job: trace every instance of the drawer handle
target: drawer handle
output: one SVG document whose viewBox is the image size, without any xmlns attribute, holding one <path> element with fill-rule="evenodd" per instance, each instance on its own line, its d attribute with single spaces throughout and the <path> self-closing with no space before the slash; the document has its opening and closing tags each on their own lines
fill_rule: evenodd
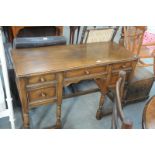
<svg viewBox="0 0 155 155">
<path fill-rule="evenodd" d="M 45 80 L 42 76 L 40 79 L 41 82 L 45 82 Z"/>
<path fill-rule="evenodd" d="M 122 68 L 126 68 L 126 65 L 123 65 Z"/>
<path fill-rule="evenodd" d="M 41 95 L 42 97 L 46 97 L 47 95 L 47 94 L 42 92 Z"/>
<path fill-rule="evenodd" d="M 85 72 L 88 76 L 90 73 L 90 72 L 86 70 Z"/>
</svg>

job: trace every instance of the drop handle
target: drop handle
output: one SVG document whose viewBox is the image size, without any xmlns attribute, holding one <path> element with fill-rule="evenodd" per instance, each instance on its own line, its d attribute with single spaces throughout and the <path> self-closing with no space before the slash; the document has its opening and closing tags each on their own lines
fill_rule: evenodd
<svg viewBox="0 0 155 155">
<path fill-rule="evenodd" d="M 90 73 L 87 69 L 85 72 L 88 76 Z"/>
<path fill-rule="evenodd" d="M 45 82 L 45 80 L 42 76 L 40 79 L 41 82 Z"/>
<path fill-rule="evenodd" d="M 46 97 L 47 95 L 47 94 L 42 92 L 41 95 L 42 97 Z"/>
</svg>

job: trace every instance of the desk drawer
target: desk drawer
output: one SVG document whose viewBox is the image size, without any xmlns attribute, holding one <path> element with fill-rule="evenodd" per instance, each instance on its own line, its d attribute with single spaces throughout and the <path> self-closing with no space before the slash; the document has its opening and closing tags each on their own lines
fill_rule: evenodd
<svg viewBox="0 0 155 155">
<path fill-rule="evenodd" d="M 33 76 L 28 78 L 28 84 L 32 84 L 41 83 L 49 81 L 55 80 L 56 78 L 55 74 L 42 74 L 44 75 Z"/>
<path fill-rule="evenodd" d="M 56 87 L 52 86 L 47 88 L 42 88 L 29 91 L 28 92 L 28 97 L 30 102 L 38 100 L 51 98 L 56 96 Z"/>
<path fill-rule="evenodd" d="M 65 78 L 79 77 L 80 76 L 89 75 L 93 74 L 106 72 L 106 68 L 108 67 L 105 66 L 101 66 L 97 67 L 93 67 L 89 68 L 79 69 L 71 71 L 67 71 L 65 74 Z"/>
<path fill-rule="evenodd" d="M 132 67 L 132 62 L 124 62 L 126 63 L 122 63 L 114 64 L 112 66 L 112 70 L 120 70 L 130 68 Z"/>
</svg>

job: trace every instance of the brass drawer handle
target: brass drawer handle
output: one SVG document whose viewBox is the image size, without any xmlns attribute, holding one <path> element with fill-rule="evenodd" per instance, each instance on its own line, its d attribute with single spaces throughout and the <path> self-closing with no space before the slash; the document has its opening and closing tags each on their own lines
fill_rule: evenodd
<svg viewBox="0 0 155 155">
<path fill-rule="evenodd" d="M 122 68 L 126 68 L 126 65 L 122 65 Z"/>
<path fill-rule="evenodd" d="M 41 95 L 42 97 L 46 97 L 47 95 L 47 94 L 42 92 Z"/>
<path fill-rule="evenodd" d="M 45 80 L 42 76 L 40 79 L 41 82 L 45 82 Z"/>
<path fill-rule="evenodd" d="M 88 76 L 90 73 L 87 69 L 85 72 Z"/>
</svg>

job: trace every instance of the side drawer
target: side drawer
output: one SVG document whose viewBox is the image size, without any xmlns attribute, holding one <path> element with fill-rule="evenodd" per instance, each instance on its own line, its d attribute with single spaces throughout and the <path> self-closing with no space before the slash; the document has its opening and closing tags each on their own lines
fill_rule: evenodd
<svg viewBox="0 0 155 155">
<path fill-rule="evenodd" d="M 28 93 L 28 97 L 29 101 L 30 102 L 38 100 L 46 99 L 51 98 L 56 96 L 56 87 L 55 86 L 52 86 L 44 88 L 36 89 L 26 92 Z"/>
<path fill-rule="evenodd" d="M 124 63 L 113 64 L 112 67 L 112 71 L 117 70 L 121 70 L 125 69 L 132 68 L 132 62 L 126 62 Z"/>
<path fill-rule="evenodd" d="M 28 84 L 32 84 L 41 83 L 49 81 L 52 81 L 56 79 L 56 75 L 54 74 L 42 74 L 44 75 L 40 75 L 28 77 Z"/>
</svg>

